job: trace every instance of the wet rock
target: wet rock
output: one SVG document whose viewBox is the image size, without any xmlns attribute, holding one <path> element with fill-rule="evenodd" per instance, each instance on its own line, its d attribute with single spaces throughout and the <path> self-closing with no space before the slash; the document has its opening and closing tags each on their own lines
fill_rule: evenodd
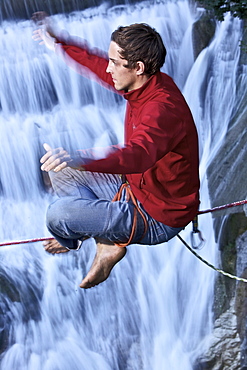
<svg viewBox="0 0 247 370">
<path fill-rule="evenodd" d="M 241 341 L 237 329 L 237 318 L 234 307 L 234 300 L 232 300 L 229 309 L 224 313 L 216 320 L 213 332 L 210 337 L 206 338 L 204 345 L 204 352 L 202 356 L 198 359 L 196 364 L 193 370 L 218 370 L 222 369 L 233 370 L 239 370 L 241 365 L 241 350 L 240 352 Z"/>
<path fill-rule="evenodd" d="M 221 369 L 234 370 L 234 369 L 243 370 L 247 368 L 247 283 L 235 280 L 219 274 L 215 286 L 214 313 L 215 318 L 214 329 L 211 335 L 206 339 L 209 343 L 204 350 L 205 351 L 198 361 L 194 370 L 217 370 Z M 223 270 L 228 272 L 241 278 L 247 279 L 247 231 L 243 231 L 247 229 L 247 218 L 243 212 L 229 215 L 223 228 L 224 232 L 220 239 L 220 244 L 221 266 Z"/>
<path fill-rule="evenodd" d="M 235 309 L 237 316 L 237 329 L 239 333 L 241 341 L 241 369 L 247 369 L 247 283 L 241 281 L 237 283 L 235 301 Z M 247 232 L 246 232 L 238 238 L 236 242 L 237 256 L 236 267 L 236 271 L 237 275 L 243 278 L 247 279 Z"/>
<path fill-rule="evenodd" d="M 9 337 L 10 337 L 9 333 L 11 322 L 11 305 L 15 302 L 20 302 L 20 295 L 18 290 L 16 287 L 15 283 L 11 277 L 7 276 L 4 272 L 0 271 L 0 298 L 1 296 L 0 303 L 0 359 L 2 353 L 8 348 L 9 342 Z"/>
</svg>

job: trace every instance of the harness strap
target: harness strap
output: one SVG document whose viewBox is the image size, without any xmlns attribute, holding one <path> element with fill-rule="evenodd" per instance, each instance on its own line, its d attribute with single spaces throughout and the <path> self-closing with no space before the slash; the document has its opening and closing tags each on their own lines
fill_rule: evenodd
<svg viewBox="0 0 247 370">
<path fill-rule="evenodd" d="M 125 247 L 131 243 L 133 239 L 137 226 L 137 212 L 140 214 L 144 222 L 144 231 L 139 241 L 141 241 L 144 237 L 147 231 L 148 227 L 147 221 L 145 216 L 142 211 L 138 205 L 137 201 L 128 183 L 126 182 L 121 185 L 121 186 L 119 190 L 116 194 L 112 200 L 112 202 L 119 201 L 121 198 L 123 190 L 125 189 L 126 193 L 126 200 L 127 202 L 131 199 L 134 205 L 134 209 L 133 222 L 131 232 L 129 239 L 126 243 L 115 243 L 116 245 L 121 247 Z"/>
</svg>

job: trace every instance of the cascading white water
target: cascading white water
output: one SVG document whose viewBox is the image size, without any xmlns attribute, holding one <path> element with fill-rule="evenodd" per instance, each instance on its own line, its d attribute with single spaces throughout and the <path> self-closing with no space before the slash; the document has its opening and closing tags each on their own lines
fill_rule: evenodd
<svg viewBox="0 0 247 370">
<path fill-rule="evenodd" d="M 1 267 L 0 271 L 1 301 L 0 309 L 1 369 L 6 370 L 142 370 L 192 370 L 204 338 L 211 332 L 214 273 L 197 259 L 176 239 L 156 247 L 130 246 L 124 260 L 116 266 L 107 281 L 95 288 L 85 291 L 77 287 L 90 267 L 95 250 L 94 242 L 90 239 L 79 252 L 50 256 L 44 252 L 41 243 L 4 247 L 0 251 Z M 36 44 L 31 38 L 34 25 L 29 21 L 16 23 L 5 21 L 0 28 L 0 127 L 1 133 L 0 162 L 0 236 L 2 241 L 48 236 L 45 224 L 45 211 L 54 194 L 45 191 L 39 165 L 39 159 L 43 152 L 42 143 L 46 142 L 53 146 L 61 145 L 68 149 L 104 145 L 122 141 L 122 125 L 125 103 L 110 92 L 78 75 L 70 69 L 55 55 Z M 201 157 L 201 209 L 210 207 L 207 187 L 206 168 L 224 136 L 235 101 L 235 83 L 241 22 L 228 18 L 218 26 L 215 39 L 207 49 L 202 52 L 194 63 L 191 37 L 192 25 L 201 11 L 190 7 L 188 1 L 168 1 L 152 4 L 145 2 L 137 5 L 109 8 L 105 5 L 66 16 L 54 16 L 58 26 L 86 39 L 94 46 L 107 50 L 111 32 L 118 26 L 138 22 L 147 22 L 161 33 L 168 51 L 168 56 L 164 71 L 171 75 L 182 90 L 192 110 L 198 127 Z M 205 215 L 200 217 L 200 228 L 207 241 L 200 254 L 216 264 L 217 246 L 214 240 L 211 215 Z M 188 226 L 181 235 L 187 239 L 191 230 Z"/>
</svg>

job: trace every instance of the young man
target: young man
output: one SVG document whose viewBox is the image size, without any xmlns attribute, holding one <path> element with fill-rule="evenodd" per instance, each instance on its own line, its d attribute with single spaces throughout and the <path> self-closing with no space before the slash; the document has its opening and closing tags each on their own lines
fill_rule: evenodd
<svg viewBox="0 0 247 370">
<path fill-rule="evenodd" d="M 89 68 L 106 87 L 113 89 L 127 100 L 125 123 L 125 146 L 109 153 L 106 158 L 88 161 L 82 157 L 74 159 L 63 149 L 52 150 L 47 144 L 43 144 L 47 152 L 41 159 L 41 169 L 50 173 L 53 188 L 60 198 L 50 205 L 47 214 L 47 227 L 57 240 L 46 243 L 45 250 L 51 253 L 62 253 L 76 248 L 85 238 L 94 237 L 97 244 L 97 251 L 92 267 L 80 284 L 81 288 L 90 288 L 102 282 L 108 277 L 113 266 L 123 258 L 126 252 L 126 246 L 133 243 L 140 244 L 153 245 L 167 241 L 180 232 L 197 214 L 199 203 L 198 146 L 197 133 L 191 113 L 180 91 L 169 76 L 159 71 L 165 62 L 166 50 L 159 34 L 147 24 L 134 24 L 124 27 L 120 27 L 112 33 L 107 59 L 96 52 L 91 51 L 86 44 L 78 46 L 69 44 L 40 30 L 35 31 L 34 40 L 41 40 L 51 49 L 64 54 L 71 60 L 84 67 L 86 76 Z"/>
</svg>

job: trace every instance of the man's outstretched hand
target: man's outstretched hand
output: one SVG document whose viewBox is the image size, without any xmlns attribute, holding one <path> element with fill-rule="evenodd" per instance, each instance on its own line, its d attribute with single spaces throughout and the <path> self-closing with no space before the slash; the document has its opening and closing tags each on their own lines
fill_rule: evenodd
<svg viewBox="0 0 247 370">
<path fill-rule="evenodd" d="M 47 172 L 52 170 L 55 172 L 57 172 L 67 167 L 71 167 L 82 171 L 83 169 L 84 168 L 79 165 L 79 161 L 72 158 L 68 152 L 62 148 L 60 148 L 52 149 L 49 145 L 45 143 L 43 146 L 46 151 L 46 153 L 40 160 L 41 164 L 42 162 L 41 170 Z"/>
<path fill-rule="evenodd" d="M 46 31 L 43 29 L 41 28 L 34 31 L 33 30 L 33 35 L 32 37 L 34 41 L 40 41 L 39 43 L 40 45 L 44 45 L 49 49 L 53 51 L 55 50 L 55 47 L 56 39 L 50 36 L 50 34 Z"/>
<path fill-rule="evenodd" d="M 33 37 L 32 37 L 34 41 L 40 41 L 40 45 L 44 44 L 47 48 L 53 51 L 55 50 L 56 36 L 54 30 L 54 24 L 52 23 L 48 14 L 42 11 L 40 11 L 33 14 L 31 19 L 32 19 L 39 28 L 33 32 Z"/>
</svg>

